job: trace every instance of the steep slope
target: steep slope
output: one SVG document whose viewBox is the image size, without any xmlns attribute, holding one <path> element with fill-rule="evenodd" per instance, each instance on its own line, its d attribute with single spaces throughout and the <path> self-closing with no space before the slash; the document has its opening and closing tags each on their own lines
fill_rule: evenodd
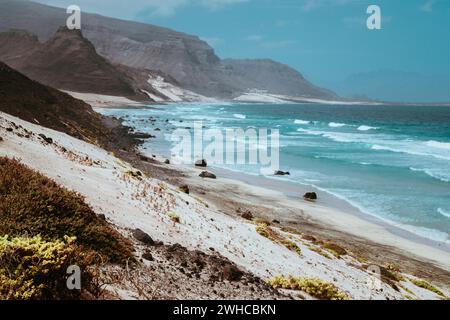
<svg viewBox="0 0 450 320">
<path fill-rule="evenodd" d="M 270 63 L 270 68 L 267 64 L 255 63 L 264 69 L 270 75 L 269 70 L 274 70 L 273 74 L 283 74 L 283 76 L 275 78 L 270 77 L 266 78 L 260 77 L 257 81 L 246 74 L 246 70 L 255 68 L 253 63 L 249 61 L 245 62 L 222 61 L 208 44 L 197 37 L 152 25 L 115 19 L 92 14 L 83 14 L 82 18 L 83 26 L 83 35 L 93 43 L 98 53 L 114 63 L 136 68 L 159 70 L 173 77 L 182 87 L 203 95 L 224 98 L 233 98 L 251 89 L 267 90 L 274 94 L 286 94 L 292 96 L 304 96 L 323 99 L 336 98 L 334 94 L 316 87 L 309 83 L 297 72 L 291 69 L 286 73 L 286 66 L 274 62 Z M 66 20 L 65 10 L 22 0 L 0 0 L 0 31 L 6 31 L 12 28 L 25 29 L 37 34 L 41 41 L 46 41 Z"/>
<path fill-rule="evenodd" d="M 78 138 L 91 141 L 95 141 L 102 137 L 106 137 L 109 131 L 102 123 L 102 119 L 100 115 L 94 112 L 90 106 L 79 100 L 77 100 L 66 94 L 59 91 L 43 85 L 26 77 L 5 64 L 0 62 L 0 111 L 13 115 L 27 121 L 38 124 L 56 130 L 67 133 Z"/>
<path fill-rule="evenodd" d="M 32 79 L 56 88 L 81 92 L 93 92 L 108 95 L 117 95 L 131 97 L 143 95 L 132 85 L 133 79 L 120 71 L 104 58 L 97 54 L 93 45 L 82 36 L 81 32 L 77 30 L 71 31 L 62 26 L 51 39 L 42 44 L 32 35 L 23 31 L 15 31 L 0 34 L 0 44 L 2 48 L 0 58 L 14 68 L 25 74 Z"/>
</svg>

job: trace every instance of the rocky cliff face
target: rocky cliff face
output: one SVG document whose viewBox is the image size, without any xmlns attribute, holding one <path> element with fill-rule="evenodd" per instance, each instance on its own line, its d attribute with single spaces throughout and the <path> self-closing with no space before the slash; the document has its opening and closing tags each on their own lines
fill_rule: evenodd
<svg viewBox="0 0 450 320">
<path fill-rule="evenodd" d="M 316 87 L 304 79 L 301 74 L 294 70 L 273 61 L 231 60 L 222 61 L 208 44 L 197 37 L 152 25 L 109 18 L 91 14 L 83 14 L 82 18 L 83 28 L 83 35 L 93 43 L 97 52 L 113 63 L 136 68 L 143 68 L 162 71 L 175 79 L 183 87 L 203 95 L 224 98 L 232 98 L 238 96 L 249 89 L 267 90 L 271 93 L 295 96 L 303 96 L 326 99 L 331 98 L 336 98 L 333 93 Z M 38 35 L 40 41 L 47 41 L 60 26 L 65 24 L 66 15 L 64 10 L 22 0 L 0 0 L 0 31 L 6 31 L 12 28 L 29 30 Z"/>
<path fill-rule="evenodd" d="M 16 31 L 0 33 L 0 59 L 29 77 L 44 84 L 60 89 L 82 92 L 93 92 L 108 95 L 118 95 L 130 97 L 138 97 L 143 94 L 133 86 L 133 79 L 96 53 L 94 46 L 82 36 L 80 31 L 76 30 L 71 31 L 62 26 L 54 36 L 44 43 L 40 43 L 37 37 L 25 31 Z"/>
</svg>

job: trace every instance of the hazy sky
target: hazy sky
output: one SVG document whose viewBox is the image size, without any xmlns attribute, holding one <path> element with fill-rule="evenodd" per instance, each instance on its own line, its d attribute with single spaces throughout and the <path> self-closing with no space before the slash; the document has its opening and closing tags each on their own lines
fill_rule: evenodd
<svg viewBox="0 0 450 320">
<path fill-rule="evenodd" d="M 319 84 L 328 85 L 356 73 L 380 70 L 395 70 L 430 75 L 450 76 L 450 0 L 249 0 L 39 0 L 39 2 L 60 6 L 77 3 L 83 10 L 121 18 L 140 21 L 168 27 L 181 31 L 197 35 L 210 43 L 221 57 L 256 58 L 270 58 L 290 65 L 302 72 L 306 77 Z M 382 30 L 368 30 L 366 26 L 367 8 L 371 4 L 380 5 L 382 12 Z"/>
</svg>

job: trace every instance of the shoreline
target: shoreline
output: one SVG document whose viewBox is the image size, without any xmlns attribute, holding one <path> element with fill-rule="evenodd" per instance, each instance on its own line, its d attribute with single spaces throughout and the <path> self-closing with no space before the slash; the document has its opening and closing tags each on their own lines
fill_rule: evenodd
<svg viewBox="0 0 450 320">
<path fill-rule="evenodd" d="M 320 188 L 307 184 L 254 175 L 219 167 L 211 166 L 211 170 L 218 175 L 218 180 L 225 180 L 224 184 L 240 186 L 248 192 L 257 187 L 261 194 L 254 195 L 258 201 L 262 201 L 262 196 L 266 196 L 270 191 L 277 193 L 279 198 L 289 204 L 290 210 L 295 210 L 297 205 L 299 210 L 311 210 L 315 213 L 309 219 L 330 229 L 380 244 L 391 246 L 410 256 L 422 259 L 435 264 L 450 272 L 450 244 L 427 238 L 406 229 L 392 221 L 365 212 L 349 201 Z M 184 165 L 170 165 L 171 169 L 181 172 L 190 176 L 185 181 L 200 189 L 202 186 L 195 179 L 200 170 Z M 313 204 L 303 201 L 302 194 L 312 191 L 319 193 L 319 200 Z M 146 150 L 139 148 L 140 152 L 150 157 L 153 153 L 151 148 Z M 170 156 L 161 154 L 157 154 L 161 163 Z M 227 199 L 220 200 L 216 199 L 216 203 L 223 202 Z M 226 193 L 221 192 L 224 198 Z"/>
<path fill-rule="evenodd" d="M 264 188 L 275 191 L 280 191 L 287 197 L 295 201 L 304 201 L 301 195 L 310 192 L 315 192 L 319 194 L 319 199 L 314 203 L 332 210 L 336 210 L 347 213 L 356 217 L 384 228 L 391 233 L 395 235 L 417 243 L 429 246 L 450 253 L 450 243 L 444 243 L 428 238 L 422 236 L 406 229 L 400 224 L 366 212 L 346 199 L 340 197 L 330 192 L 326 189 L 300 182 L 295 182 L 274 177 L 262 176 L 255 175 L 212 166 L 211 168 L 220 173 L 220 176 L 232 180 L 245 183 L 251 186 L 258 186 L 264 184 Z"/>
<path fill-rule="evenodd" d="M 427 239 L 384 221 L 379 218 L 362 212 L 350 203 L 322 190 L 298 183 L 267 178 L 229 170 L 212 166 L 205 169 L 214 173 L 218 176 L 217 180 L 209 180 L 198 178 L 198 174 L 206 168 L 197 168 L 185 165 L 168 165 L 188 176 L 182 181 L 198 190 L 207 190 L 199 193 L 216 204 L 219 210 L 223 210 L 222 206 L 228 201 L 239 203 L 232 198 L 240 198 L 242 206 L 245 207 L 245 201 L 251 207 L 261 205 L 271 207 L 278 207 L 282 210 L 286 209 L 295 215 L 284 215 L 272 214 L 265 217 L 274 220 L 285 220 L 290 227 L 295 227 L 300 224 L 296 219 L 302 220 L 312 224 L 320 226 L 331 233 L 336 232 L 347 235 L 347 241 L 351 241 L 352 237 L 367 240 L 379 245 L 392 247 L 411 257 L 422 259 L 450 272 L 450 249 L 448 245 Z M 319 200 L 315 202 L 304 201 L 301 196 L 304 192 L 319 191 Z M 216 197 L 207 197 L 212 192 L 217 193 Z M 144 155 L 150 155 L 141 150 Z M 292 196 L 295 192 L 297 197 Z"/>
</svg>

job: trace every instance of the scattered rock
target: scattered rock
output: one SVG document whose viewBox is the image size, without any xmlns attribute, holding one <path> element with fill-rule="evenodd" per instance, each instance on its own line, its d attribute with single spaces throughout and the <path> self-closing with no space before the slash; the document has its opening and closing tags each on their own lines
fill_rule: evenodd
<svg viewBox="0 0 450 320">
<path fill-rule="evenodd" d="M 318 197 L 316 193 L 314 192 L 308 192 L 310 193 L 306 193 L 304 196 L 304 199 L 307 200 L 311 200 L 313 201 L 318 199 Z"/>
<path fill-rule="evenodd" d="M 180 186 L 179 190 L 184 193 L 188 194 L 190 193 L 189 186 L 185 185 L 181 185 L 183 186 Z"/>
<path fill-rule="evenodd" d="M 106 216 L 103 214 L 98 214 L 98 218 L 104 221 L 106 221 Z"/>
<path fill-rule="evenodd" d="M 148 261 L 154 261 L 154 259 L 152 255 L 149 251 L 147 251 L 143 253 L 142 258 Z"/>
<path fill-rule="evenodd" d="M 275 219 L 271 222 L 275 224 L 280 224 L 280 221 Z"/>
<path fill-rule="evenodd" d="M 39 134 L 39 137 L 47 143 L 49 144 L 53 144 L 53 142 L 52 138 L 47 137 L 43 134 Z"/>
<path fill-rule="evenodd" d="M 253 214 L 249 211 L 248 210 L 242 214 L 241 217 L 245 219 L 250 221 L 253 220 L 254 217 Z"/>
<path fill-rule="evenodd" d="M 229 264 L 225 266 L 222 271 L 222 278 L 231 282 L 233 282 L 240 281 L 242 278 L 244 274 L 244 273 L 235 266 L 230 264 Z"/>
<path fill-rule="evenodd" d="M 11 128 L 6 128 L 7 133 L 8 132 L 12 132 L 14 130 Z"/>
<path fill-rule="evenodd" d="M 275 171 L 274 175 L 279 176 L 291 175 L 290 174 L 290 172 L 278 171 L 280 170 L 276 171 Z"/>
<path fill-rule="evenodd" d="M 156 128 L 155 131 L 161 131 L 161 129 L 160 128 Z"/>
<path fill-rule="evenodd" d="M 212 173 L 207 171 L 203 171 L 199 176 L 203 178 L 216 179 L 217 179 L 217 176 L 216 175 Z"/>
<path fill-rule="evenodd" d="M 195 162 L 195 166 L 198 167 L 207 167 L 207 163 L 206 160 L 202 159 L 203 160 L 199 160 Z"/>
<path fill-rule="evenodd" d="M 170 160 L 168 159 L 167 158 L 164 162 L 164 163 L 169 165 L 170 164 Z"/>
<path fill-rule="evenodd" d="M 135 229 L 132 233 L 135 239 L 147 245 L 154 245 L 155 243 L 151 237 L 146 233 L 139 229 Z"/>
<path fill-rule="evenodd" d="M 302 235 L 302 239 L 315 243 L 317 242 L 317 238 L 313 236 L 309 235 Z"/>
</svg>

